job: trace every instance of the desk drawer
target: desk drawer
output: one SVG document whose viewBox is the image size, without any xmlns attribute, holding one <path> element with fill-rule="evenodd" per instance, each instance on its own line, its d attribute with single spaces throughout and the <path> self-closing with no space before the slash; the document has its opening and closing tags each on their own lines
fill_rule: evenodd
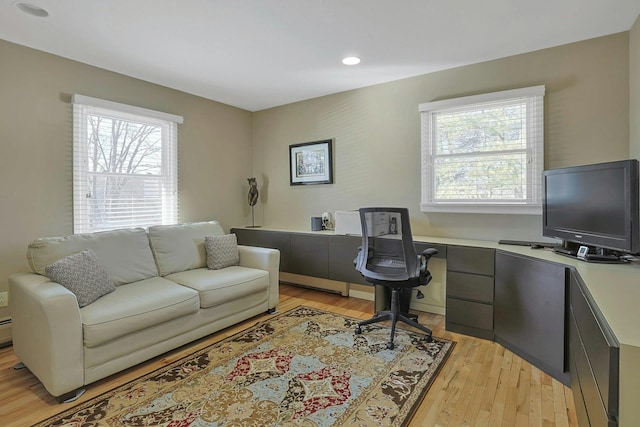
<svg viewBox="0 0 640 427">
<path fill-rule="evenodd" d="M 495 251 L 494 249 L 454 246 L 447 247 L 447 271 L 453 271 L 471 273 L 492 276 L 494 275 Z"/>
<path fill-rule="evenodd" d="M 583 396 L 576 363 L 575 364 L 574 351 L 570 345 L 569 354 L 570 354 L 569 359 L 570 381 L 570 387 L 572 391 L 578 426 L 583 427 L 590 427 L 584 396 Z"/>
<path fill-rule="evenodd" d="M 577 414 L 584 417 L 584 414 L 580 414 L 581 410 L 585 410 L 591 426 L 611 426 L 617 424 L 609 416 L 603 402 L 598 385 L 592 371 L 590 363 L 582 340 L 581 335 L 578 331 L 573 311 L 571 311 L 569 318 L 569 349 L 571 361 L 571 386 L 573 393 Z"/>
<path fill-rule="evenodd" d="M 587 291 L 583 291 L 583 286 L 572 272 L 571 278 L 570 295 L 571 312 L 574 317 L 575 325 L 581 341 L 598 389 L 608 413 L 617 416 L 618 406 L 619 356 L 619 344 L 598 310 L 593 308 L 595 304 L 590 302 L 591 298 Z M 576 339 L 570 336 L 571 341 Z"/>
<path fill-rule="evenodd" d="M 491 331 L 493 328 L 493 306 L 489 304 L 479 303 L 451 298 L 447 298 L 446 309 L 446 320 L 453 323 Z"/>
<path fill-rule="evenodd" d="M 447 274 L 447 296 L 493 304 L 494 296 L 494 278 L 487 276 L 449 271 Z"/>
</svg>

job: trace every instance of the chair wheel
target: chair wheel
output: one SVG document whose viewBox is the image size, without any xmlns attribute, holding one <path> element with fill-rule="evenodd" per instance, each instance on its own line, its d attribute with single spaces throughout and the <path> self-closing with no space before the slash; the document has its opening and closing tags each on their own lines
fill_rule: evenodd
<svg viewBox="0 0 640 427">
<path fill-rule="evenodd" d="M 393 350 L 394 348 L 395 347 L 393 342 L 389 342 L 386 344 L 386 348 L 390 350 Z"/>
<path fill-rule="evenodd" d="M 431 335 L 427 335 L 426 337 L 425 335 L 424 342 L 425 340 L 428 344 L 429 343 L 433 342 L 433 337 Z"/>
<path fill-rule="evenodd" d="M 358 335 L 362 333 L 362 329 L 358 326 L 354 329 L 354 333 Z"/>
</svg>

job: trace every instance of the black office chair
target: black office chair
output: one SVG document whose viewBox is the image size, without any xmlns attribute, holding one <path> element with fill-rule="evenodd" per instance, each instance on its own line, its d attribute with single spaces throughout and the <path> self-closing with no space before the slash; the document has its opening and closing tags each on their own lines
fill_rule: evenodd
<svg viewBox="0 0 640 427">
<path fill-rule="evenodd" d="M 410 225 L 408 209 L 404 208 L 385 208 L 375 207 L 359 209 L 362 233 L 362 245 L 354 262 L 357 270 L 361 273 L 367 282 L 373 285 L 381 285 L 391 290 L 390 310 L 386 311 L 380 311 L 371 319 L 360 322 L 355 329 L 356 334 L 362 334 L 362 326 L 387 320 L 391 320 L 391 328 L 390 339 L 387 345 L 387 349 L 393 349 L 395 330 L 397 321 L 403 322 L 426 333 L 425 341 L 432 342 L 432 331 L 408 317 L 408 313 L 401 312 L 401 293 L 415 287 L 428 284 L 433 279 L 427 268 L 428 260 L 439 251 L 435 249 L 426 249 L 418 257 L 414 245 Z"/>
</svg>

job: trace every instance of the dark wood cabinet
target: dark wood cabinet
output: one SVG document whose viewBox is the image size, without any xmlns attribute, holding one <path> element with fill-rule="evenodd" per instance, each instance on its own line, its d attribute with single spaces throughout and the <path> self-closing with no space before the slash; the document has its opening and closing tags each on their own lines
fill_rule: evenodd
<svg viewBox="0 0 640 427">
<path fill-rule="evenodd" d="M 344 297 L 348 295 L 348 283 L 359 283 L 366 284 L 359 272 L 354 269 L 353 261 L 361 244 L 361 238 L 353 236 L 340 236 L 321 234 L 238 228 L 232 228 L 231 233 L 237 234 L 238 244 L 272 248 L 280 250 L 280 272 L 295 275 L 288 278 L 297 284 L 333 291 L 339 291 Z M 299 284 L 300 276 L 305 276 L 312 279 L 313 284 L 305 279 Z M 329 284 L 321 279 L 334 281 Z M 343 282 L 341 286 L 337 282 Z"/>
<path fill-rule="evenodd" d="M 356 269 L 353 262 L 362 243 L 362 238 L 358 236 L 338 235 L 331 235 L 319 233 L 292 232 L 242 228 L 232 228 L 231 233 L 237 234 L 238 244 L 272 248 L 280 250 L 280 272 L 289 273 L 313 279 L 313 283 L 305 280 L 299 284 L 327 290 L 338 291 L 344 295 L 348 295 L 348 283 L 369 285 Z M 435 248 L 439 251 L 435 258 L 446 258 L 447 252 L 447 245 L 416 242 L 416 249 L 419 254 L 426 248 Z M 388 245 L 399 245 L 401 240 L 389 239 Z M 314 279 L 328 279 L 331 283 L 318 281 Z M 295 278 L 289 277 L 289 280 L 303 280 L 299 277 Z M 344 285 L 337 285 L 340 281 Z"/>
<path fill-rule="evenodd" d="M 231 233 L 235 234 L 239 245 L 252 246 L 258 246 L 258 233 L 256 230 L 248 229 L 239 229 L 233 228 L 235 229 L 231 229 Z"/>
<path fill-rule="evenodd" d="M 494 329 L 496 341 L 565 384 L 569 384 L 568 368 L 565 359 L 565 307 L 568 269 L 563 265 L 498 251 L 496 255 L 495 297 L 494 302 Z"/>
<path fill-rule="evenodd" d="M 275 231 L 258 231 L 258 242 L 257 246 L 280 250 L 280 271 L 285 272 L 290 272 L 290 245 L 289 234 Z"/>
<path fill-rule="evenodd" d="M 329 240 L 329 279 L 333 280 L 359 284 L 367 284 L 361 274 L 356 270 L 353 262 L 358 253 L 358 249 L 362 244 L 362 237 L 342 235 L 334 235 Z"/>
<path fill-rule="evenodd" d="M 236 235 L 237 241 L 239 245 L 255 246 L 280 250 L 280 272 L 289 272 L 290 266 L 290 261 L 289 257 L 290 251 L 290 244 L 289 233 L 274 231 L 238 228 L 233 228 L 229 231 Z"/>
<path fill-rule="evenodd" d="M 572 272 L 570 276 L 569 338 L 570 372 L 570 382 L 576 408 L 576 413 L 581 427 L 586 426 L 617 426 L 619 391 L 619 344 L 585 287 L 576 273 Z"/>
<path fill-rule="evenodd" d="M 445 324 L 447 330 L 487 339 L 493 339 L 494 308 L 493 304 L 494 290 L 494 272 L 495 250 L 486 248 L 454 246 L 448 246 L 446 254 L 447 262 L 446 297 L 446 315 Z"/>
<path fill-rule="evenodd" d="M 329 277 L 329 248 L 328 237 L 323 235 L 293 234 L 289 235 L 290 248 L 288 272 L 296 274 L 305 275 L 325 279 Z"/>
</svg>

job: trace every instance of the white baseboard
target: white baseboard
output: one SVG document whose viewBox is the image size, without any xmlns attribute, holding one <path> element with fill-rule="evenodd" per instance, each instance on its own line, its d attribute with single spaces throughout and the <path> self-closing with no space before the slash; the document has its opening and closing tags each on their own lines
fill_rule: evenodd
<svg viewBox="0 0 640 427">
<path fill-rule="evenodd" d="M 349 297 L 359 298 L 365 300 L 374 301 L 374 292 L 370 290 L 363 290 L 355 289 L 351 288 L 349 291 Z M 372 289 L 374 287 L 368 286 Z"/>
<path fill-rule="evenodd" d="M 332 280 L 284 272 L 280 272 L 279 278 L 280 282 L 301 285 L 313 288 L 335 292 L 339 292 L 343 296 L 349 296 L 349 284 L 346 282 L 340 282 Z"/>
<path fill-rule="evenodd" d="M 446 311 L 445 307 L 435 305 L 426 303 L 422 303 L 412 300 L 410 305 L 410 309 L 425 312 L 442 315 L 446 315 Z"/>
<path fill-rule="evenodd" d="M 0 319 L 0 346 L 10 343 L 12 340 L 12 326 L 10 317 L 5 319 Z"/>
</svg>

